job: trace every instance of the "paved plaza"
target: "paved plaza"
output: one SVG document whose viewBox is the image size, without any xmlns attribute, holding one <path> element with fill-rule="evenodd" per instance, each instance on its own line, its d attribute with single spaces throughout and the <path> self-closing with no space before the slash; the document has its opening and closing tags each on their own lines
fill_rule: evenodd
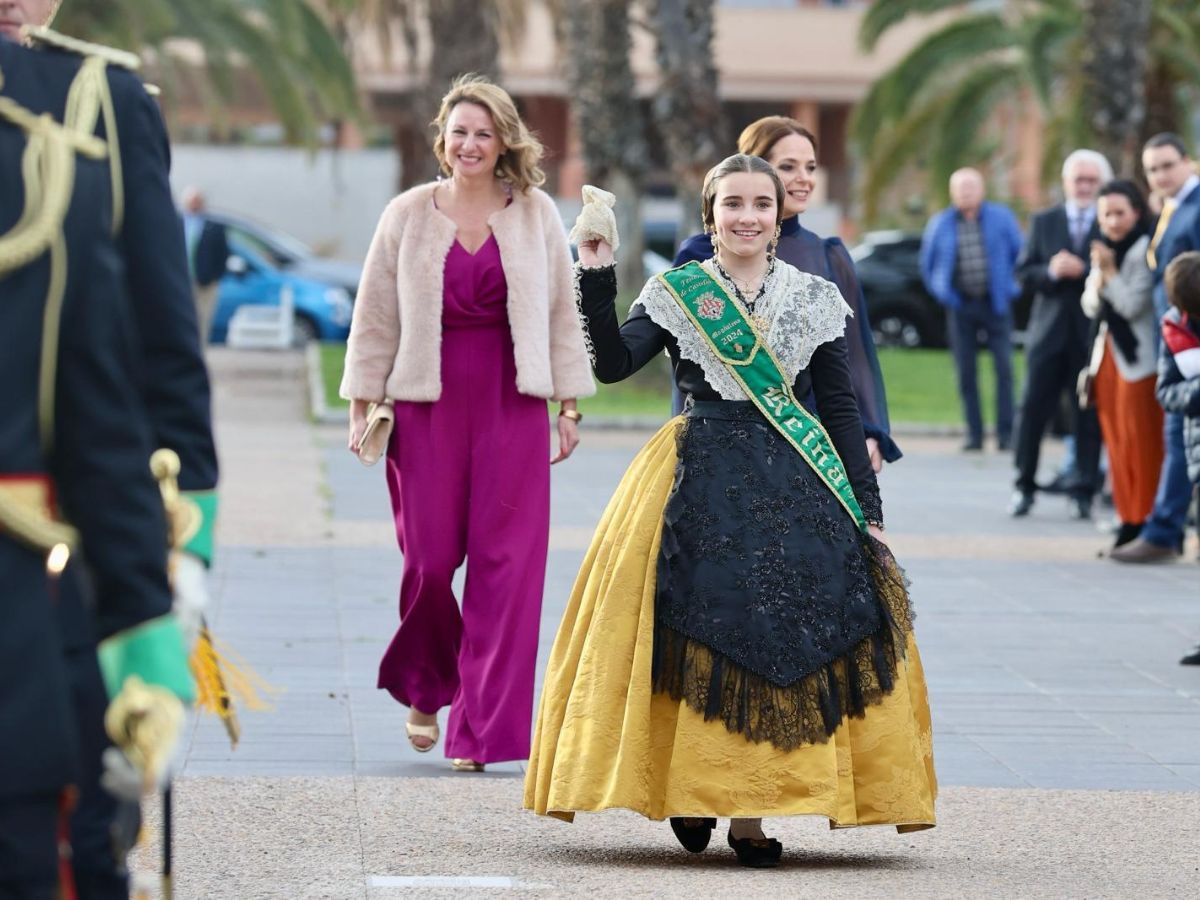
<svg viewBox="0 0 1200 900">
<path fill-rule="evenodd" d="M 417 755 L 404 740 L 404 710 L 374 686 L 378 660 L 395 626 L 400 570 L 382 468 L 364 469 L 344 448 L 344 427 L 311 423 L 301 355 L 216 352 L 211 355 L 223 486 L 211 617 L 217 633 L 277 689 L 270 712 L 243 714 L 244 742 L 232 753 L 217 723 L 203 719 L 192 729 L 176 791 L 176 897 L 357 897 L 503 895 L 710 896 L 751 892 L 784 896 L 1194 897 L 1200 880 L 1200 668 L 1178 666 L 1178 657 L 1200 637 L 1200 574 L 1194 538 L 1185 561 L 1160 567 L 1122 567 L 1096 556 L 1107 540 L 1094 524 L 1071 521 L 1061 498 L 1041 498 L 1029 520 L 1015 522 L 1003 514 L 1012 474 L 1007 454 L 961 455 L 950 438 L 900 437 L 906 458 L 885 470 L 882 481 L 889 540 L 909 575 L 934 716 L 936 763 L 942 787 L 938 829 L 901 837 L 888 828 L 829 832 L 823 820 L 790 818 L 767 827 L 785 842 L 785 866 L 770 873 L 738 869 L 719 829 L 708 852 L 693 858 L 680 850 L 666 825 L 619 812 L 579 818 L 572 826 L 520 811 L 521 765 L 496 765 L 483 775 L 452 775 L 440 753 Z M 590 533 L 624 468 L 649 434 L 585 428 L 576 457 L 554 469 L 551 547 L 542 624 L 543 665 Z M 137 861 L 146 870 L 154 864 L 151 846 Z M 150 841 L 159 833 L 151 811 Z"/>
</svg>

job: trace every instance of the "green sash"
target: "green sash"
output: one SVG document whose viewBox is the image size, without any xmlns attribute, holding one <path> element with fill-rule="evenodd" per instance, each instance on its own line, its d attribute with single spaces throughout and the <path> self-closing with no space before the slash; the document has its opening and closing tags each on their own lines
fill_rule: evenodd
<svg viewBox="0 0 1200 900">
<path fill-rule="evenodd" d="M 867 523 L 855 497 L 845 469 L 824 428 L 793 396 L 791 384 L 770 348 L 754 326 L 720 284 L 695 261 L 657 276 L 717 356 L 764 416 L 800 454 L 849 513 L 860 530 L 867 532 Z"/>
</svg>

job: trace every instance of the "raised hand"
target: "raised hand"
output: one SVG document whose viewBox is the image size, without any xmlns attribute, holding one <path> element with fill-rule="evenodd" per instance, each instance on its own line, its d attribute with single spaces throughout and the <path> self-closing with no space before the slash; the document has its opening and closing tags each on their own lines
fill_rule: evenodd
<svg viewBox="0 0 1200 900">
<path fill-rule="evenodd" d="M 592 268 L 612 265 L 614 261 L 614 256 L 612 248 L 608 242 L 601 238 L 592 238 L 578 243 L 579 260 L 586 267 Z"/>
</svg>

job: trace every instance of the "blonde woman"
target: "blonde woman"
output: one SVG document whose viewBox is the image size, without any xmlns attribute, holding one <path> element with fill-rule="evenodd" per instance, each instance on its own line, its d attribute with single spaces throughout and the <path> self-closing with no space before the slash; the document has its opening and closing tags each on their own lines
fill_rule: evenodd
<svg viewBox="0 0 1200 900">
<path fill-rule="evenodd" d="M 600 381 L 621 381 L 666 350 L 679 388 L 693 399 L 685 415 L 670 421 L 635 458 L 605 511 L 575 585 L 549 661 L 525 788 L 526 807 L 569 820 L 576 812 L 626 807 L 654 819 L 668 818 L 681 844 L 692 853 L 705 850 L 719 816 L 731 817 L 727 839 L 742 866 L 778 865 L 783 847 L 763 832 L 762 817 L 816 814 L 838 826 L 889 824 L 907 832 L 933 826 L 935 790 L 929 712 L 904 579 L 883 541 L 882 504 L 848 370 L 845 334 L 847 306 L 835 284 L 775 260 L 773 251 L 784 211 L 784 187 L 770 163 L 738 154 L 708 172 L 702 194 L 702 218 L 717 247 L 713 259 L 681 266 L 647 282 L 623 325 L 617 323 L 611 246 L 599 239 L 580 243 L 579 292 Z M 820 421 L 799 403 L 812 390 Z"/>
<path fill-rule="evenodd" d="M 445 753 L 457 771 L 481 771 L 486 763 L 528 757 L 535 661 L 549 529 L 549 464 L 568 458 L 578 443 L 576 398 L 594 393 L 583 334 L 574 309 L 571 256 L 557 208 L 542 190 L 541 146 L 522 121 L 509 94 L 482 77 L 466 76 L 456 81 L 440 105 L 434 150 L 446 178 L 411 189 L 393 200 L 384 211 L 369 251 L 355 309 L 340 394 L 351 401 L 349 447 L 354 450 L 365 428 L 368 403 L 395 400 L 395 428 L 387 453 L 387 478 L 404 566 L 400 592 L 400 625 L 381 662 L 378 685 L 410 709 L 406 732 L 414 749 L 427 753 L 439 740 L 438 711 L 450 706 Z M 547 400 L 558 401 L 557 454 L 551 460 Z M 461 612 L 450 581 L 465 559 L 468 568 Z"/>
</svg>

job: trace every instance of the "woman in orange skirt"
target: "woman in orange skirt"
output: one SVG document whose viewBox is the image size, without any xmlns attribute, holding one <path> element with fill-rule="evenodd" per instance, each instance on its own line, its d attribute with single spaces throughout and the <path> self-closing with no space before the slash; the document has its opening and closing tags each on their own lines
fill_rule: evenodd
<svg viewBox="0 0 1200 900">
<path fill-rule="evenodd" d="M 1098 223 L 1102 238 L 1091 245 L 1092 267 L 1081 302 L 1087 315 L 1099 323 L 1091 364 L 1094 397 L 1109 458 L 1114 503 L 1120 522 L 1114 548 L 1136 538 L 1153 505 L 1164 448 L 1162 430 L 1163 412 L 1154 395 L 1157 369 L 1156 324 L 1152 300 L 1153 280 L 1145 255 L 1150 242 L 1145 199 L 1132 181 L 1115 180 L 1103 186 L 1098 199 Z"/>
</svg>

